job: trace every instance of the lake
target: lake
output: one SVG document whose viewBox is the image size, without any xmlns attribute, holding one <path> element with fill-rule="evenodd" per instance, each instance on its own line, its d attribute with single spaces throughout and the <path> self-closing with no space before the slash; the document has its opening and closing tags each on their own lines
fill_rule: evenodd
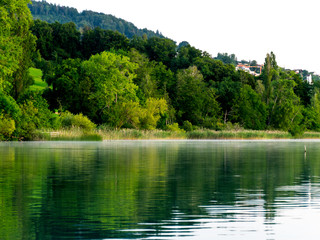
<svg viewBox="0 0 320 240">
<path fill-rule="evenodd" d="M 32 142 L 0 143 L 0 240 L 31 239 L 165 239 L 171 240 L 208 239 L 266 240 L 291 239 L 319 239 L 320 205 L 320 141 L 122 141 L 88 142 Z"/>
</svg>

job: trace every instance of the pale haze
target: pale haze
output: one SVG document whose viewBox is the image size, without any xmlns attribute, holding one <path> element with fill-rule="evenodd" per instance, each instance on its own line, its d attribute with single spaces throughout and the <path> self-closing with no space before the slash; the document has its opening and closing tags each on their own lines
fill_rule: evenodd
<svg viewBox="0 0 320 240">
<path fill-rule="evenodd" d="M 195 1 L 183 0 L 168 0 L 156 1 L 138 0 L 134 1 L 124 0 L 103 1 L 97 0 L 84 1 L 80 0 L 48 0 L 47 2 L 65 6 L 76 7 L 79 11 L 90 10 L 110 14 L 131 22 L 139 28 L 146 28 L 154 31 L 158 30 L 165 36 L 177 42 L 188 41 L 192 46 L 209 53 L 214 57 L 219 53 L 235 54 L 239 60 L 256 60 L 262 65 L 267 52 L 274 51 L 279 66 L 292 69 L 303 69 L 320 74 L 320 64 L 319 60 L 320 48 L 319 22 L 320 2 L 315 0 L 296 1 L 292 0 L 271 0 L 267 1 L 251 0 L 218 0 L 201 0 Z"/>
</svg>

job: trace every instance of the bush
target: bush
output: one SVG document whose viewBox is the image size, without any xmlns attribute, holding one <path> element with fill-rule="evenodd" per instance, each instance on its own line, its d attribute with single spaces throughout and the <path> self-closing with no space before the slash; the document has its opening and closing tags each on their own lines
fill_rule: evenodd
<svg viewBox="0 0 320 240">
<path fill-rule="evenodd" d="M 15 134 L 16 136 L 20 138 L 24 138 L 26 140 L 32 140 L 36 129 L 39 122 L 39 118 L 37 117 L 38 113 L 38 110 L 34 105 L 32 101 L 28 101 L 20 105 L 21 113 L 21 117 L 19 121 L 17 123 L 17 128 Z"/>
<path fill-rule="evenodd" d="M 288 131 L 291 135 L 292 137 L 297 138 L 302 137 L 302 136 L 304 133 L 306 129 L 304 125 L 302 124 L 300 125 L 296 124 L 292 126 L 291 126 L 289 130 Z"/>
<path fill-rule="evenodd" d="M 61 114 L 61 121 L 62 127 L 69 128 L 79 128 L 84 130 L 88 130 L 88 131 L 92 130 L 96 128 L 96 125 L 88 119 L 88 117 L 83 115 L 82 113 L 74 115 L 72 113 L 68 112 Z"/>
<path fill-rule="evenodd" d="M 180 129 L 178 123 L 174 123 L 170 125 L 167 125 L 167 129 L 170 131 L 175 132 L 186 132 L 182 129 Z"/>
<path fill-rule="evenodd" d="M 186 131 L 188 132 L 193 131 L 193 127 L 192 123 L 187 120 L 183 122 L 183 124 L 182 128 Z"/>
<path fill-rule="evenodd" d="M 0 114 L 4 114 L 8 116 L 17 121 L 19 118 L 21 114 L 20 108 L 19 107 L 15 100 L 12 97 L 5 94 L 1 91 L 0 92 Z"/>
<path fill-rule="evenodd" d="M 14 120 L 8 117 L 1 115 L 0 116 L 0 140 L 4 140 L 9 138 L 15 130 L 15 124 Z"/>
<path fill-rule="evenodd" d="M 215 118 L 210 117 L 206 117 L 205 119 L 204 117 L 203 123 L 204 124 L 202 124 L 204 128 L 211 129 L 217 129 L 217 119 Z"/>
<path fill-rule="evenodd" d="M 61 122 L 60 118 L 58 114 L 52 113 L 49 120 L 49 125 L 50 123 L 51 128 L 56 130 L 60 128 L 61 128 Z"/>
<path fill-rule="evenodd" d="M 49 106 L 46 100 L 42 97 L 41 92 L 33 91 L 29 91 L 24 94 L 24 95 L 20 97 L 18 103 L 19 101 L 20 107 L 22 111 L 24 110 L 21 107 L 22 106 L 26 104 L 29 105 L 33 105 L 31 106 L 37 110 L 34 113 L 33 119 L 30 119 L 34 122 L 37 129 L 46 128 L 52 128 L 52 118 L 56 118 L 55 117 L 51 111 L 49 110 Z M 28 115 L 28 112 L 24 113 Z"/>
</svg>

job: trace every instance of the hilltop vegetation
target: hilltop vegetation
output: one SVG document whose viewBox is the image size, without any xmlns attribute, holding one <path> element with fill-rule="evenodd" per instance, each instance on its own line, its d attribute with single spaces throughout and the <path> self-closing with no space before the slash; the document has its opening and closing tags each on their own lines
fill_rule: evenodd
<svg viewBox="0 0 320 240">
<path fill-rule="evenodd" d="M 320 109 L 319 82 L 309 83 L 293 71 L 283 69 L 277 65 L 275 53 L 270 52 L 266 56 L 262 75 L 255 77 L 244 71 L 235 69 L 235 55 L 219 54 L 217 59 L 185 42 L 178 45 L 173 40 L 157 37 L 135 36 L 130 38 L 116 31 L 98 28 L 78 30 L 74 23 L 49 23 L 39 20 L 33 21 L 26 0 L 5 1 L 1 9 L 0 39 L 1 49 L 7 49 L 0 52 L 0 138 L 9 140 L 20 139 L 34 139 L 37 132 L 57 131 L 61 129 L 80 129 L 91 134 L 95 129 L 104 130 L 127 128 L 141 130 L 159 129 L 174 132 L 192 131 L 202 129 L 222 130 L 227 129 L 279 130 L 289 132 L 294 136 L 299 136 L 306 130 L 320 131 Z M 42 78 L 47 84 L 37 89 L 31 88 L 35 80 L 30 77 L 30 72 L 36 77 L 38 85 L 41 72 L 29 67 L 35 67 L 42 70 Z"/>
<path fill-rule="evenodd" d="M 164 37 L 158 32 L 156 33 L 147 29 L 139 29 L 133 24 L 122 19 L 114 17 L 114 16 L 107 14 L 90 11 L 84 11 L 79 13 L 76 8 L 66 7 L 48 3 L 44 1 L 32 1 L 32 4 L 29 4 L 29 8 L 34 19 L 39 19 L 46 22 L 51 23 L 57 22 L 62 23 L 74 22 L 78 29 L 93 28 L 99 27 L 106 30 L 118 31 L 119 33 L 123 34 L 129 38 L 136 36 L 157 37 Z"/>
</svg>

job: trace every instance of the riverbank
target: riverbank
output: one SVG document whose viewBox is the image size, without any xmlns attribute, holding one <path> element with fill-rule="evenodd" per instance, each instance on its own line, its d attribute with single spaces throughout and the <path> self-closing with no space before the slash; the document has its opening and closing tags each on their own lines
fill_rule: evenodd
<svg viewBox="0 0 320 240">
<path fill-rule="evenodd" d="M 33 140 L 44 141 L 91 141 L 114 140 L 150 140 L 175 139 L 179 140 L 188 139 L 237 139 L 241 140 L 250 139 L 260 140 L 267 139 L 297 139 L 290 134 L 290 133 L 282 131 L 268 131 L 246 130 L 227 130 L 217 131 L 204 129 L 200 130 L 196 130 L 188 132 L 182 131 L 147 130 L 126 129 L 114 130 L 107 130 L 83 131 L 79 129 L 68 129 L 70 130 L 50 131 L 40 131 L 36 133 Z M 306 132 L 298 139 L 320 139 L 320 132 Z"/>
</svg>

